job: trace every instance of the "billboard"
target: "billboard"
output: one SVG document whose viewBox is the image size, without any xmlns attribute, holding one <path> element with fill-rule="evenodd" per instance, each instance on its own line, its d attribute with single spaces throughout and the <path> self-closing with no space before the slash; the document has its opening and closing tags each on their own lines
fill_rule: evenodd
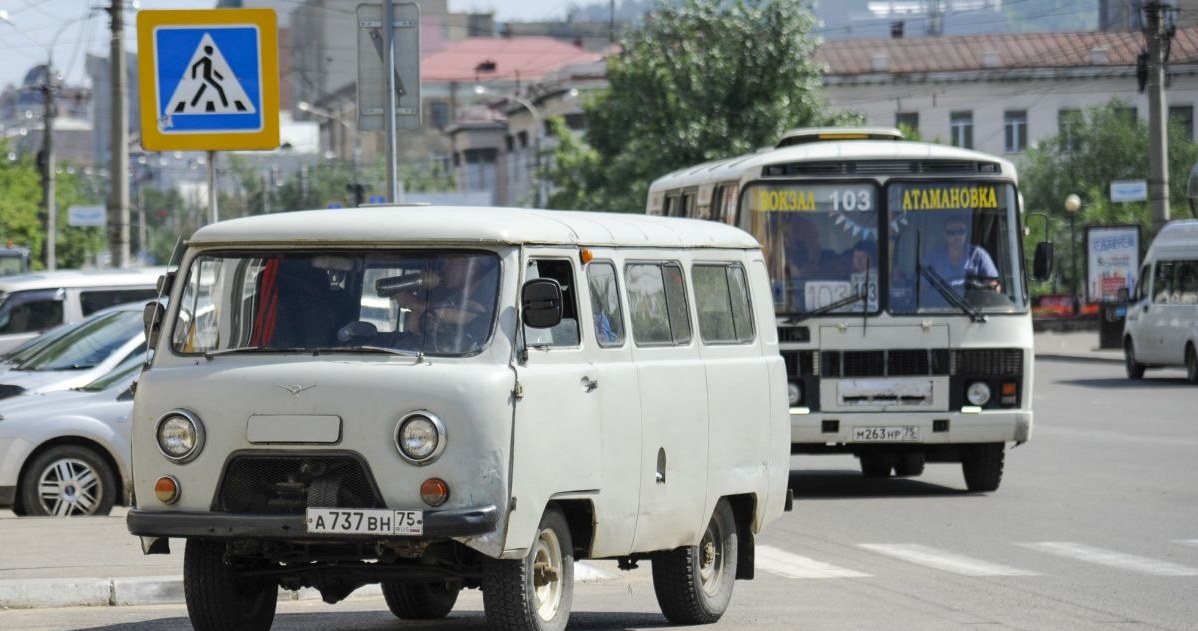
<svg viewBox="0 0 1198 631">
<path fill-rule="evenodd" d="M 1118 289 L 1125 288 L 1132 293 L 1139 267 L 1140 238 L 1138 225 L 1119 225 L 1115 226 L 1087 226 L 1085 234 L 1086 274 L 1085 303 L 1118 303 Z"/>
</svg>

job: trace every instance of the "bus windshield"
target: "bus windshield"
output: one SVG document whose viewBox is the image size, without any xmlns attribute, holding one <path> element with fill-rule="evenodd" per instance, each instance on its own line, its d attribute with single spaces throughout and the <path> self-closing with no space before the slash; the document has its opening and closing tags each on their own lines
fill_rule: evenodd
<svg viewBox="0 0 1198 631">
<path fill-rule="evenodd" d="M 741 225 L 762 244 L 772 282 L 775 310 L 780 315 L 798 315 L 829 312 L 842 313 L 874 313 L 878 311 L 878 241 L 879 237 L 878 188 L 874 183 L 845 181 L 833 184 L 793 182 L 749 185 L 744 192 Z"/>
<path fill-rule="evenodd" d="M 962 311 L 969 313 L 1020 313 L 1026 309 L 1019 242 L 1014 217 L 1017 207 L 1015 187 L 1009 184 L 986 181 L 892 182 L 886 187 L 889 216 L 890 285 L 889 308 L 892 313 L 904 314 Z"/>
</svg>

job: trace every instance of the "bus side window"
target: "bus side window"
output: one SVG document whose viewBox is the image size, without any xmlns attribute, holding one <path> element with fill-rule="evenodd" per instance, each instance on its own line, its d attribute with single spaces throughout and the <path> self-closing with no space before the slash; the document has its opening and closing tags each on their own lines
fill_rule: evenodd
<svg viewBox="0 0 1198 631">
<path fill-rule="evenodd" d="M 530 260 L 527 278 L 551 278 L 557 281 L 562 288 L 563 306 L 562 321 L 557 325 L 548 329 L 537 329 L 525 326 L 524 331 L 528 346 L 575 347 L 580 345 L 580 332 L 578 323 L 577 290 L 574 281 L 571 261 L 554 259 Z"/>
</svg>

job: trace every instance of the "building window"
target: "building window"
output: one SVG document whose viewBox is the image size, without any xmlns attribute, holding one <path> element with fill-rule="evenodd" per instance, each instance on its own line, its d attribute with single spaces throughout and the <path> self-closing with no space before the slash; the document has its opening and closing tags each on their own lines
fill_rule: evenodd
<svg viewBox="0 0 1198 631">
<path fill-rule="evenodd" d="M 449 104 L 442 101 L 433 101 L 430 105 L 430 118 L 434 128 L 441 130 L 448 126 L 449 120 Z"/>
<path fill-rule="evenodd" d="M 973 149 L 973 122 L 972 111 L 968 112 L 952 112 L 950 116 L 951 144 L 957 147 L 969 149 Z"/>
<path fill-rule="evenodd" d="M 919 126 L 919 116 L 918 112 L 899 112 L 895 114 L 895 126 L 905 133 L 918 132 Z"/>
<path fill-rule="evenodd" d="M 1192 141 L 1194 137 L 1193 105 L 1184 105 L 1180 106 L 1169 106 L 1169 122 L 1179 127 L 1186 140 Z"/>
<path fill-rule="evenodd" d="M 1004 121 L 1005 151 L 1008 153 L 1017 153 L 1023 151 L 1027 145 L 1027 115 L 1026 111 L 1008 111 L 1004 113 Z"/>
<path fill-rule="evenodd" d="M 1061 148 L 1068 151 L 1075 152 L 1080 150 L 1083 138 L 1081 132 L 1085 120 L 1081 109 L 1065 108 L 1058 111 L 1058 131 Z"/>
</svg>

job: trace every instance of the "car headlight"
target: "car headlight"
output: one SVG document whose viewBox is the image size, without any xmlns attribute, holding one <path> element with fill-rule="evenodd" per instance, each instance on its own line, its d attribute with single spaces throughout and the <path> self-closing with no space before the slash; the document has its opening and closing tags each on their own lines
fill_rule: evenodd
<svg viewBox="0 0 1198 631">
<path fill-rule="evenodd" d="M 985 382 L 977 381 L 969 385 L 966 392 L 967 399 L 972 405 L 979 406 L 983 406 L 990 401 L 991 395 L 991 389 Z"/>
<path fill-rule="evenodd" d="M 407 415 L 401 419 L 397 425 L 395 436 L 396 445 L 402 457 L 415 464 L 423 465 L 434 461 L 445 449 L 446 435 L 444 425 L 438 417 L 426 411 L 418 411 Z"/>
<path fill-rule="evenodd" d="M 159 449 L 166 458 L 181 464 L 192 460 L 201 452 L 204 441 L 204 433 L 203 426 L 196 415 L 186 410 L 175 410 L 163 416 L 157 423 L 156 438 Z"/>
<path fill-rule="evenodd" d="M 788 382 L 788 397 L 790 406 L 796 406 L 802 401 L 802 389 L 801 385 L 795 382 Z"/>
</svg>

